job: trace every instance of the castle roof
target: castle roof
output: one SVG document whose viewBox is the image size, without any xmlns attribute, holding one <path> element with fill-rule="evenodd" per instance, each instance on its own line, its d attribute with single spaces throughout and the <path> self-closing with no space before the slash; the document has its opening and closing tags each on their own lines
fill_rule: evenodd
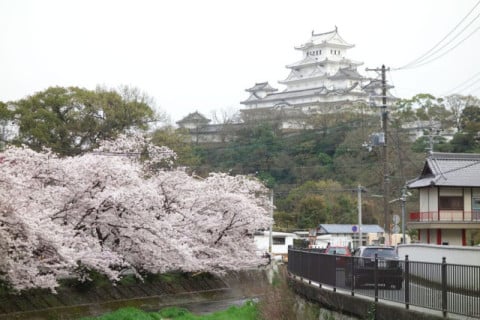
<svg viewBox="0 0 480 320">
<path fill-rule="evenodd" d="M 347 67 L 345 68 L 340 68 L 337 72 L 337 73 L 330 77 L 329 78 L 333 80 L 342 79 L 352 79 L 359 80 L 364 79 L 364 77 L 358 73 L 358 72 L 355 68 Z"/>
<path fill-rule="evenodd" d="M 298 61 L 288 65 L 286 65 L 286 68 L 295 69 L 293 68 L 305 67 L 317 64 L 324 65 L 330 63 L 339 64 L 350 65 L 354 65 L 359 66 L 363 64 L 363 62 L 356 61 L 345 58 L 340 59 L 342 60 L 337 60 L 329 59 L 326 57 L 321 60 L 319 60 L 316 58 L 312 56 L 307 56 L 301 60 Z"/>
<path fill-rule="evenodd" d="M 319 33 L 317 34 L 312 31 L 311 39 L 307 42 L 299 46 L 296 46 L 295 49 L 301 50 L 305 50 L 310 48 L 314 46 L 319 47 L 335 46 L 337 47 L 351 48 L 355 46 L 346 42 L 338 33 L 338 29 L 336 26 L 335 29 L 331 31 L 323 33 Z"/>
<path fill-rule="evenodd" d="M 259 101 L 283 101 L 281 100 L 288 101 L 294 98 L 305 97 L 318 96 L 320 100 L 323 96 L 332 95 L 342 95 L 351 91 L 359 85 L 356 82 L 354 85 L 348 88 L 344 89 L 329 89 L 323 86 L 319 87 L 312 88 L 300 90 L 284 91 L 281 92 L 268 94 L 267 96 L 262 99 L 250 99 L 240 102 L 247 105 L 251 103 L 255 103 Z"/>
<path fill-rule="evenodd" d="M 202 123 L 204 124 L 208 124 L 211 120 L 207 118 L 201 114 L 197 111 L 194 112 L 187 115 L 187 116 L 180 120 L 176 122 L 176 123 L 180 125 L 182 124 L 193 123 L 198 124 Z"/>
<path fill-rule="evenodd" d="M 255 83 L 255 85 L 251 88 L 245 90 L 245 91 L 254 93 L 260 91 L 273 92 L 278 90 L 270 86 L 271 85 L 267 82 L 262 82 L 260 83 Z"/>
</svg>

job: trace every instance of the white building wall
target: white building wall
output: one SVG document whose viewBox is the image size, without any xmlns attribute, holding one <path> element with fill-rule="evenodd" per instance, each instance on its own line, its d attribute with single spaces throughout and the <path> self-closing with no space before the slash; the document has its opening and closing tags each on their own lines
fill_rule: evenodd
<svg viewBox="0 0 480 320">
<path fill-rule="evenodd" d="M 437 244 L 437 229 L 431 229 L 430 232 L 430 242 L 428 243 L 433 244 Z"/>
<path fill-rule="evenodd" d="M 480 266 L 480 247 L 470 247 L 450 245 L 447 246 L 430 244 L 407 244 L 398 246 L 398 253 L 400 258 L 404 259 L 405 255 L 409 255 L 409 260 L 413 261 L 417 261 L 437 263 L 442 263 L 442 257 L 446 258 L 447 263 Z"/>
<path fill-rule="evenodd" d="M 281 245 L 272 243 L 272 255 L 283 255 L 288 254 L 288 247 L 293 245 L 293 239 L 298 237 L 294 234 L 280 233 L 274 232 L 272 234 L 272 238 L 285 238 L 285 243 Z M 269 236 L 270 238 L 269 232 L 265 232 L 262 234 L 254 234 L 254 242 L 257 248 L 257 252 L 262 253 L 269 252 Z"/>
<path fill-rule="evenodd" d="M 429 197 L 430 192 L 430 188 L 421 188 L 419 194 L 419 202 L 420 206 L 419 211 L 422 212 L 426 212 L 430 211 L 429 204 L 430 195 Z"/>
<path fill-rule="evenodd" d="M 427 234 L 426 230 L 422 229 L 419 229 L 418 231 L 419 239 L 421 243 L 427 243 L 428 239 L 427 238 Z"/>
<path fill-rule="evenodd" d="M 480 247 L 470 247 L 454 246 L 450 245 L 446 246 L 437 245 L 415 244 L 407 244 L 405 245 L 399 245 L 397 248 L 399 257 L 403 260 L 407 254 L 410 261 L 414 261 L 432 263 L 442 263 L 442 258 L 445 257 L 447 264 L 457 264 L 473 266 L 480 266 Z M 457 269 L 451 268 L 447 268 L 447 282 L 452 283 L 450 279 L 455 279 L 455 284 L 463 289 L 470 289 L 477 290 L 480 279 L 480 273 L 470 273 L 469 277 L 459 278 L 457 273 Z M 441 272 L 427 274 L 428 280 L 440 283 L 442 278 Z M 421 272 L 415 276 L 421 277 L 425 277 L 425 273 Z M 415 269 L 411 269 L 412 274 L 415 274 L 416 270 Z"/>
<path fill-rule="evenodd" d="M 462 231 L 459 229 L 443 229 L 442 232 L 442 244 L 446 243 L 449 245 L 462 246 Z"/>
<path fill-rule="evenodd" d="M 472 189 L 470 188 L 464 188 L 464 193 L 463 191 L 464 199 L 464 211 L 467 212 L 471 212 L 472 208 Z"/>
</svg>

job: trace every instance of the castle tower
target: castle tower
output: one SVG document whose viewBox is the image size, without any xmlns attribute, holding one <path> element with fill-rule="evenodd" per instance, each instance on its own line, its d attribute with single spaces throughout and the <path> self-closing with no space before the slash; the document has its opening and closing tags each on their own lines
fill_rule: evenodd
<svg viewBox="0 0 480 320">
<path fill-rule="evenodd" d="M 288 77 L 278 83 L 286 87 L 282 92 L 270 86 L 267 82 L 258 83 L 246 90 L 250 95 L 246 100 L 241 102 L 246 108 L 241 110 L 243 118 L 258 118 L 257 115 L 273 109 L 277 110 L 281 109 L 283 114 L 299 117 L 320 113 L 329 113 L 350 110 L 357 104 L 361 102 L 367 103 L 370 95 L 366 88 L 370 80 L 358 73 L 357 68 L 364 63 L 347 58 L 347 51 L 355 46 L 347 42 L 339 35 L 337 26 L 333 31 L 322 33 L 312 33 L 310 39 L 306 42 L 294 48 L 302 53 L 302 59 L 286 66 L 289 71 Z"/>
</svg>

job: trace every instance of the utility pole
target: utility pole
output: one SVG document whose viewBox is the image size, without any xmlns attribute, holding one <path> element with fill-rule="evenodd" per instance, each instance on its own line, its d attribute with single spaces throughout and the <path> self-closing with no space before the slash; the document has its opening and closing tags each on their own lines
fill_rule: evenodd
<svg viewBox="0 0 480 320">
<path fill-rule="evenodd" d="M 389 189 L 388 157 L 387 148 L 387 122 L 388 124 L 387 97 L 386 72 L 388 69 L 383 64 L 381 68 L 369 69 L 365 69 L 368 71 L 372 71 L 381 72 L 381 93 L 382 103 L 381 107 L 382 127 L 383 132 L 384 140 L 382 151 L 383 163 L 383 194 L 384 216 L 384 230 L 386 234 L 385 241 L 387 241 L 387 235 L 388 237 L 388 242 L 390 242 L 390 238 L 389 236 L 390 232 L 389 228 L 390 226 L 388 217 L 389 205 L 388 199 Z"/>
<path fill-rule="evenodd" d="M 429 155 L 433 153 L 434 151 L 434 138 L 436 134 L 434 134 L 439 132 L 435 129 L 434 124 L 431 117 L 430 116 L 429 123 L 429 146 L 427 149 L 427 154 Z"/>
<path fill-rule="evenodd" d="M 359 247 L 363 245 L 362 224 L 362 199 L 361 195 L 362 191 L 362 186 L 360 185 L 359 184 L 357 189 L 358 203 L 358 240 L 359 238 L 358 247 Z"/>
<path fill-rule="evenodd" d="M 271 191 L 270 200 L 270 210 L 271 224 L 269 230 L 269 247 L 268 251 L 271 257 L 272 257 L 272 253 L 273 235 L 272 236 L 273 229 L 273 202 L 274 192 L 272 187 Z"/>
<path fill-rule="evenodd" d="M 405 222 L 406 216 L 406 187 L 403 187 L 402 190 L 402 194 L 400 200 L 401 200 L 402 218 L 401 217 L 402 221 L 402 244 L 406 244 L 406 229 L 405 231 L 406 226 Z"/>
</svg>

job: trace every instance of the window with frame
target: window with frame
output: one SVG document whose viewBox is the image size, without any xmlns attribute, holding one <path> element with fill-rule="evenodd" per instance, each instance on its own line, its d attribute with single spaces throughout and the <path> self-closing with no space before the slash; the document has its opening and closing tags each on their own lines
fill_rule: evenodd
<svg viewBox="0 0 480 320">
<path fill-rule="evenodd" d="M 285 245 L 285 237 L 273 237 L 272 240 L 273 245 Z"/>
<path fill-rule="evenodd" d="M 439 209 L 442 210 L 463 210 L 464 208 L 464 201 L 463 196 L 440 196 L 439 199 Z"/>
</svg>

